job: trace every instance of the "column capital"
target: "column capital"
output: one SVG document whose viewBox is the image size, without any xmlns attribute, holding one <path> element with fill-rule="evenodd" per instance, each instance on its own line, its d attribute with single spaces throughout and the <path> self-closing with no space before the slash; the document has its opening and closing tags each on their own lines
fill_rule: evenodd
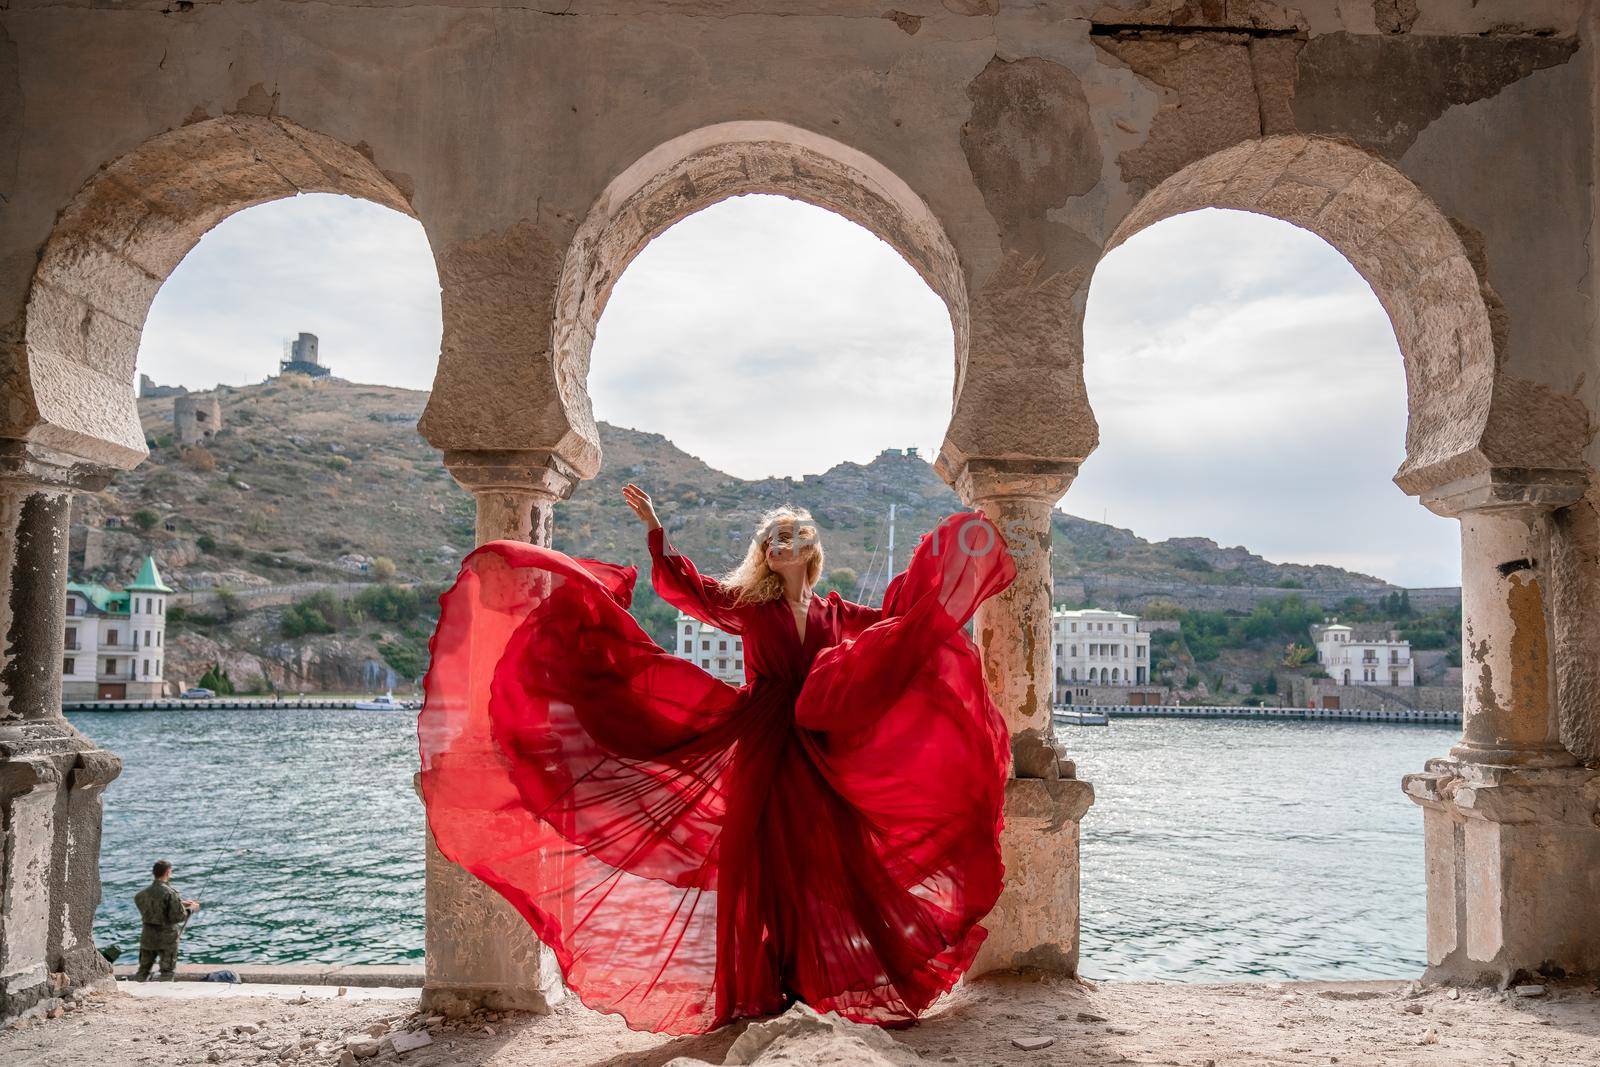
<svg viewBox="0 0 1600 1067">
<path fill-rule="evenodd" d="M 1455 758 L 1428 759 L 1424 771 L 1403 775 L 1401 787 L 1410 800 L 1420 805 L 1446 811 L 1458 817 L 1499 824 L 1565 824 L 1587 830 L 1600 828 L 1600 771 L 1582 766 L 1533 767 L 1481 765 Z"/>
<path fill-rule="evenodd" d="M 51 489 L 94 492 L 106 487 L 116 472 L 112 469 L 25 439 L 0 438 L 0 485 L 19 486 L 32 489 Z"/>
<path fill-rule="evenodd" d="M 580 479 L 576 470 L 556 453 L 548 450 L 453 450 L 444 452 L 444 464 L 454 479 L 472 493 L 521 493 L 551 501 L 568 498 Z"/>
<path fill-rule="evenodd" d="M 1522 511 L 1548 512 L 1571 505 L 1582 497 L 1589 481 L 1583 470 L 1518 468 L 1487 469 L 1424 491 L 1419 496 L 1421 503 L 1431 511 L 1444 517 L 1458 518 L 1464 513 L 1491 511 L 1501 512 Z"/>
<path fill-rule="evenodd" d="M 1004 458 L 975 457 L 965 460 L 957 470 L 945 465 L 941 456 L 939 471 L 969 506 L 981 500 L 1010 497 L 1044 501 L 1052 505 L 1064 495 L 1078 473 L 1079 465 L 1076 460 L 1020 457 Z"/>
</svg>

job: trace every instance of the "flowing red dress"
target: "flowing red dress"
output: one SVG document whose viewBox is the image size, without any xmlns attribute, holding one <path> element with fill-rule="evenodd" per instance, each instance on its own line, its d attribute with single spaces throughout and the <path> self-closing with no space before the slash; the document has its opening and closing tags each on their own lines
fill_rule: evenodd
<svg viewBox="0 0 1600 1067">
<path fill-rule="evenodd" d="M 659 647 L 628 613 L 636 570 L 513 541 L 493 541 L 471 552 L 442 602 L 419 721 L 423 798 L 438 849 L 504 896 L 555 953 L 569 988 L 589 1007 L 621 1015 L 631 1028 L 675 1034 L 706 1032 L 740 1016 L 775 1014 L 795 999 L 858 1021 L 894 1024 L 912 1020 L 966 971 L 986 933 L 978 922 L 997 901 L 1003 874 L 998 841 L 1009 752 L 1006 727 L 985 686 L 978 652 L 963 628 L 978 604 L 1011 583 L 1016 570 L 998 529 L 977 511 L 952 514 L 922 539 L 876 610 L 830 594 L 811 599 L 803 638 L 785 601 L 739 606 L 654 529 L 649 535 L 654 589 L 677 608 L 743 639 L 747 684 L 735 687 Z"/>
</svg>

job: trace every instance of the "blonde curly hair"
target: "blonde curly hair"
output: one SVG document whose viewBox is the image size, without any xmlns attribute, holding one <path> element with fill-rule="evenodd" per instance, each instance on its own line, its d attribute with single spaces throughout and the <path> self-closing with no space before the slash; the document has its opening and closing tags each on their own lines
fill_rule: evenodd
<svg viewBox="0 0 1600 1067">
<path fill-rule="evenodd" d="M 792 537 L 799 542 L 800 551 L 806 562 L 806 583 L 813 587 L 822 573 L 824 554 L 817 526 L 808 510 L 790 505 L 783 505 L 764 512 L 741 562 L 720 579 L 721 586 L 734 596 L 735 604 L 762 603 L 783 597 L 784 589 L 782 577 L 771 569 L 767 560 L 767 549 L 773 537 Z"/>
</svg>

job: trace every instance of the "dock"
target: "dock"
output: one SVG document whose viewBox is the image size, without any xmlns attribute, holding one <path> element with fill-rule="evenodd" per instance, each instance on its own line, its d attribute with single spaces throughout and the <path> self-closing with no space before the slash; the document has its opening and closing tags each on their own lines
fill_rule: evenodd
<svg viewBox="0 0 1600 1067">
<path fill-rule="evenodd" d="M 286 698 L 244 696 L 192 699 L 166 698 L 143 700 L 83 700 L 63 702 L 63 712 L 124 712 L 190 710 L 301 710 L 351 708 L 357 701 L 371 700 L 370 696 L 311 698 Z M 419 710 L 421 701 L 399 701 L 395 710 Z"/>
<path fill-rule="evenodd" d="M 1052 713 L 1058 722 L 1071 723 L 1073 718 L 1063 716 L 1062 712 L 1085 713 L 1106 713 L 1112 718 L 1210 718 L 1369 722 L 1380 722 L 1400 724 L 1438 724 L 1459 725 L 1462 720 L 1460 711 L 1411 709 L 1403 710 L 1385 710 L 1240 706 L 1132 705 L 1066 705 L 1057 707 Z"/>
</svg>

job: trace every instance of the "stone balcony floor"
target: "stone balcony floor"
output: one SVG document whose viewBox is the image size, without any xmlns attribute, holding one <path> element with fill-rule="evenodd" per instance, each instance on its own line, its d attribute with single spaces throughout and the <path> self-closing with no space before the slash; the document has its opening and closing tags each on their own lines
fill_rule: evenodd
<svg viewBox="0 0 1600 1067">
<path fill-rule="evenodd" d="M 1551 984 L 1537 997 L 1414 986 L 1404 982 L 1201 985 L 1105 982 L 1094 988 L 1073 982 L 991 978 L 964 986 L 915 1027 L 895 1032 L 803 1018 L 795 1011 L 776 1021 L 729 1027 L 713 1035 L 675 1039 L 629 1031 L 616 1018 L 589 1012 L 570 999 L 551 1016 L 476 1017 L 453 1022 L 418 1018 L 415 990 L 188 983 L 129 985 L 94 993 L 57 1018 L 27 1020 L 0 1033 L 0 1062 L 9 1067 L 164 1064 L 403 1064 L 418 1067 L 691 1067 L 695 1064 L 896 1065 L 953 1063 L 965 1065 L 1162 1064 L 1223 1067 L 1236 1064 L 1412 1064 L 1587 1065 L 1600 1064 L 1600 993 L 1592 982 Z M 414 1028 L 426 1031 L 432 1043 L 413 1051 L 395 1052 L 394 1034 Z M 1029 1050 L 1013 1042 L 1053 1038 L 1047 1047 Z"/>
</svg>

